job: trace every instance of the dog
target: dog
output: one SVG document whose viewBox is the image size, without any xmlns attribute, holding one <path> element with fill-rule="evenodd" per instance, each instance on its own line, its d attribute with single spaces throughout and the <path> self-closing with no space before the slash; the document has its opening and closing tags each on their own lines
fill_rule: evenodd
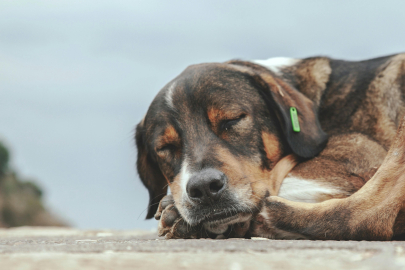
<svg viewBox="0 0 405 270">
<path fill-rule="evenodd" d="M 382 188 L 387 181 L 386 160 L 393 154 L 387 154 L 393 144 L 397 130 L 405 113 L 405 53 L 363 61 L 352 62 L 322 57 L 314 57 L 303 59 L 279 58 L 249 61 L 233 60 L 223 63 L 208 63 L 189 66 L 158 93 L 145 116 L 137 126 L 135 138 L 138 150 L 137 168 L 140 177 L 150 196 L 147 217 L 159 219 L 158 232 L 167 238 L 236 237 L 256 236 L 279 239 L 389 239 L 403 232 L 393 228 L 401 206 L 401 201 L 384 200 L 389 192 Z M 372 229 L 373 220 L 369 216 L 381 221 L 381 207 L 389 203 L 397 205 L 394 212 L 389 212 L 392 228 Z M 375 183 L 381 183 L 381 188 L 376 190 Z M 396 190 L 397 197 L 405 193 Z M 397 147 L 396 153 L 405 151 Z M 169 186 L 171 194 L 167 195 Z M 385 178 L 381 180 L 381 172 Z"/>
</svg>

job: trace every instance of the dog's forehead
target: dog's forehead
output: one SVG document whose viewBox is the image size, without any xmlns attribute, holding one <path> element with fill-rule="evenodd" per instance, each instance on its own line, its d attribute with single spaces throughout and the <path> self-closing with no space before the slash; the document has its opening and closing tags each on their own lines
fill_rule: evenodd
<svg viewBox="0 0 405 270">
<path fill-rule="evenodd" d="M 217 103 L 225 103 L 229 102 L 236 103 L 242 99 L 244 95 L 248 94 L 248 88 L 251 88 L 247 79 L 248 75 L 241 70 L 232 65 L 221 63 L 208 63 L 189 66 L 178 76 L 162 88 L 162 89 L 155 98 L 150 107 L 146 117 L 153 115 L 153 119 L 157 115 L 164 118 L 176 112 L 184 113 L 188 110 L 192 109 L 192 113 L 198 111 L 198 108 L 206 108 L 210 105 Z"/>
<path fill-rule="evenodd" d="M 207 122 L 207 115 L 214 110 L 218 114 L 225 112 L 236 115 L 243 112 L 247 113 L 257 109 L 257 106 L 263 102 L 259 93 L 251 83 L 251 75 L 249 71 L 231 64 L 221 63 L 209 63 L 189 66 L 178 76 L 162 88 L 151 104 L 143 122 L 147 137 L 151 139 L 156 138 L 161 135 L 167 126 L 174 126 L 183 131 L 191 131 L 200 126 L 205 126 Z"/>
<path fill-rule="evenodd" d="M 228 103 L 226 102 L 238 103 L 239 98 L 246 94 L 251 86 L 249 82 L 249 75 L 236 68 L 232 65 L 219 63 L 208 63 L 189 66 L 176 78 L 164 87 L 164 99 L 169 108 L 180 110 L 190 108 L 196 109 L 201 108 L 205 109 L 209 106 L 216 103 Z"/>
</svg>

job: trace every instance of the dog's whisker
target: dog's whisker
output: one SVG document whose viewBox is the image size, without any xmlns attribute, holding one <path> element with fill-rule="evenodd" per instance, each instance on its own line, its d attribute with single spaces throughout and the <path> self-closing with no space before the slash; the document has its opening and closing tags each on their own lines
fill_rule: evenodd
<svg viewBox="0 0 405 270">
<path fill-rule="evenodd" d="M 167 193 L 168 192 L 164 192 L 159 194 L 153 198 L 152 197 L 152 201 L 157 198 L 163 195 L 166 195 Z"/>
<path fill-rule="evenodd" d="M 138 220 L 143 213 L 151 207 L 160 203 L 161 202 L 156 202 L 158 203 L 154 203 L 152 204 L 147 206 L 139 215 L 137 219 Z"/>
</svg>

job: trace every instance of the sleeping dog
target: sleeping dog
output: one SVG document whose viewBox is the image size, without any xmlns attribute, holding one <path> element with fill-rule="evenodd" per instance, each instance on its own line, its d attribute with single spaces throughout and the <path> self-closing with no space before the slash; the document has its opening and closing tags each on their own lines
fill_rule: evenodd
<svg viewBox="0 0 405 270">
<path fill-rule="evenodd" d="M 360 203 L 347 203 L 353 193 L 365 202 L 376 201 L 372 183 L 386 183 L 376 173 L 386 157 L 405 112 L 405 53 L 358 62 L 352 62 L 320 57 L 303 59 L 273 58 L 267 60 L 245 61 L 234 60 L 223 63 L 208 63 L 189 66 L 158 93 L 145 116 L 136 128 L 136 141 L 138 149 L 137 171 L 150 196 L 147 218 L 155 217 L 159 222 L 159 234 L 168 238 L 235 237 L 258 236 L 281 239 L 390 239 L 395 233 L 385 233 L 383 238 L 369 226 L 359 226 L 355 228 L 353 224 L 362 224 L 355 213 L 379 213 L 380 204 Z M 362 193 L 363 187 L 373 191 Z M 168 186 L 172 194 L 167 196 Z M 373 181 L 366 184 L 374 176 Z"/>
</svg>

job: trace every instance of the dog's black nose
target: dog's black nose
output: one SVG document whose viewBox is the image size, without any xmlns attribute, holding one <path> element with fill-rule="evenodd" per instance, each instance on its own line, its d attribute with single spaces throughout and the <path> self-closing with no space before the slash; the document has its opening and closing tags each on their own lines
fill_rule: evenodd
<svg viewBox="0 0 405 270">
<path fill-rule="evenodd" d="M 210 168 L 201 171 L 192 175 L 188 182 L 186 187 L 189 198 L 196 202 L 209 203 L 216 201 L 219 199 L 226 186 L 227 179 L 226 175 L 218 170 Z"/>
</svg>

